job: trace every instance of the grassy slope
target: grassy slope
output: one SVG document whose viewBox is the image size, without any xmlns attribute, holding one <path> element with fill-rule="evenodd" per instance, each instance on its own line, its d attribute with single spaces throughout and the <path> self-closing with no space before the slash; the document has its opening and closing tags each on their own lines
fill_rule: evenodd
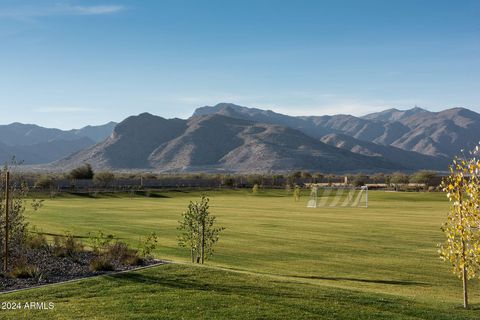
<svg viewBox="0 0 480 320">
<path fill-rule="evenodd" d="M 440 304 L 452 310 L 453 306 L 460 303 L 461 293 L 460 281 L 450 274 L 447 266 L 439 260 L 436 251 L 436 244 L 444 239 L 439 229 L 448 205 L 443 194 L 370 192 L 370 209 L 324 208 L 310 209 L 305 207 L 306 198 L 296 204 L 281 191 L 253 196 L 243 191 L 232 192 L 210 192 L 213 213 L 218 216 L 219 223 L 228 228 L 224 233 L 214 258 L 209 264 L 234 269 L 277 276 L 280 280 L 295 283 L 290 290 L 316 285 L 314 290 L 336 292 L 336 287 L 364 292 L 357 295 L 369 297 L 371 293 L 395 295 L 399 299 L 409 299 L 436 309 Z M 86 235 L 88 231 L 101 229 L 110 232 L 135 244 L 140 236 L 151 231 L 159 232 L 161 246 L 156 254 L 160 257 L 183 261 L 188 261 L 187 253 L 176 246 L 177 222 L 188 201 L 197 197 L 197 193 L 166 193 L 164 198 L 126 198 L 96 199 L 76 198 L 48 200 L 41 212 L 30 216 L 30 221 L 45 231 L 59 233 L 69 231 L 77 235 Z M 472 280 L 472 303 L 478 303 L 477 284 Z M 314 303 L 307 299 L 304 304 Z"/>
<path fill-rule="evenodd" d="M 86 280 L 80 282 L 20 292 L 2 297 L 4 301 L 36 301 L 55 302 L 55 308 L 51 310 L 29 310 L 1 311 L 2 319 L 34 318 L 39 319 L 281 319 L 429 319 L 435 320 L 450 319 L 472 319 L 478 311 L 472 310 L 467 311 L 438 303 L 428 304 L 395 297 L 306 284 L 300 284 L 264 277 L 183 265 L 168 265 L 141 271 Z"/>
</svg>

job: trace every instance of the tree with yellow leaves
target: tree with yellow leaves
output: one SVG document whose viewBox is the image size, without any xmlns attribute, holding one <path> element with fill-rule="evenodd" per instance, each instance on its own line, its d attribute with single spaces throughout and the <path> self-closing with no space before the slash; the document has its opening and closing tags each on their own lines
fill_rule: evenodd
<svg viewBox="0 0 480 320">
<path fill-rule="evenodd" d="M 479 275 L 480 267 L 480 161 L 478 158 L 480 151 L 478 146 L 471 152 L 469 157 L 455 158 L 450 168 L 450 175 L 444 178 L 442 185 L 443 190 L 446 192 L 451 204 L 447 219 L 442 228 L 447 238 L 440 248 L 439 252 L 442 259 L 451 263 L 453 268 L 452 272 L 462 279 L 463 287 L 464 308 L 468 308 L 468 299 L 467 280 L 471 279 Z"/>
</svg>

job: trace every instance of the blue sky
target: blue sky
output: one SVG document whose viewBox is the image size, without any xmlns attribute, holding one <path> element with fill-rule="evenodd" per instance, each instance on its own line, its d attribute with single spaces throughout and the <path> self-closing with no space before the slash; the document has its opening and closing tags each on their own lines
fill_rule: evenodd
<svg viewBox="0 0 480 320">
<path fill-rule="evenodd" d="M 165 117 L 188 117 L 196 107 L 225 102 L 270 109 L 293 115 L 317 115 L 341 113 L 360 115 L 388 108 L 409 108 L 417 105 L 433 111 L 453 107 L 467 107 L 480 113 L 480 1 L 404 0 L 324 0 L 275 0 L 218 0 L 98 1 L 0 0 L 0 124 L 16 121 L 63 128 L 70 128 L 121 120 L 130 115 L 147 111 Z"/>
</svg>

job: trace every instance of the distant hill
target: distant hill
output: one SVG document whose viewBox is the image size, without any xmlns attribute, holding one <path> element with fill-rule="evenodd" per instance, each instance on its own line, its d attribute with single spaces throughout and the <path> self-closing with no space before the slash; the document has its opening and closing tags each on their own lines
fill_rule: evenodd
<svg viewBox="0 0 480 320">
<path fill-rule="evenodd" d="M 390 109 L 382 112 L 370 114 L 363 117 L 357 117 L 349 115 L 319 116 L 304 116 L 300 117 L 290 116 L 254 108 L 248 108 L 226 103 L 222 103 L 217 105 L 198 108 L 193 115 L 220 114 L 236 118 L 259 122 L 284 125 L 299 130 L 312 137 L 320 139 L 326 135 L 335 134 L 344 134 L 360 140 L 386 146 L 392 146 L 402 150 L 418 152 L 426 155 L 451 158 L 459 153 L 461 149 L 471 149 L 480 139 L 480 114 L 463 108 L 455 108 L 437 112 L 430 112 L 420 108 L 415 108 L 403 111 L 395 109 Z"/>
<path fill-rule="evenodd" d="M 413 108 L 408 110 L 399 110 L 394 108 L 385 110 L 380 112 L 369 114 L 360 118 L 364 119 L 369 120 L 389 122 L 393 122 L 400 121 L 413 116 L 417 116 L 423 114 L 432 115 L 433 113 L 426 110 L 418 107 Z"/>
<path fill-rule="evenodd" d="M 167 142 L 183 133 L 187 124 L 185 120 L 175 119 L 168 120 L 148 113 L 144 113 L 137 116 L 132 116 L 127 118 L 116 126 L 111 136 L 102 142 L 90 148 L 83 150 L 76 154 L 72 155 L 59 163 L 70 167 L 78 165 L 84 162 L 90 162 L 95 168 L 147 168 L 151 167 L 148 158 L 154 149 L 160 145 Z"/>
<path fill-rule="evenodd" d="M 410 115 L 406 114 L 396 121 L 384 122 L 388 125 L 402 125 L 409 129 L 403 134 L 398 134 L 393 141 L 385 141 L 382 136 L 372 141 L 383 144 L 387 144 L 406 150 L 414 151 L 428 155 L 452 157 L 459 154 L 461 149 L 470 150 L 480 141 L 480 114 L 464 108 L 453 108 L 438 112 L 418 112 Z M 375 120 L 378 115 L 367 115 Z"/>
<path fill-rule="evenodd" d="M 0 142 L 9 146 L 24 146 L 47 142 L 55 140 L 74 140 L 79 138 L 70 132 L 52 128 L 46 128 L 32 124 L 13 123 L 8 125 L 0 125 Z"/>
<path fill-rule="evenodd" d="M 441 156 L 431 156 L 411 151 L 407 151 L 394 147 L 381 145 L 370 142 L 359 140 L 344 134 L 329 134 L 321 138 L 321 141 L 330 145 L 345 149 L 355 153 L 375 157 L 381 157 L 397 165 L 412 169 L 418 170 L 425 169 L 445 171 L 448 166 L 451 162 L 451 159 Z"/>
<path fill-rule="evenodd" d="M 373 158 L 330 146 L 297 130 L 284 126 L 260 123 L 225 116 L 220 114 L 195 116 L 188 120 L 173 119 L 169 120 L 148 114 L 141 114 L 126 119 L 117 126 L 110 138 L 94 146 L 76 153 L 54 164 L 54 167 L 71 168 L 88 161 L 96 169 L 152 169 L 160 171 L 216 171 L 249 172 L 286 171 L 293 169 L 314 170 L 325 172 L 392 170 L 405 169 L 401 166 L 393 164 L 380 157 Z"/>
<path fill-rule="evenodd" d="M 332 132 L 328 129 L 317 126 L 313 121 L 306 121 L 304 118 L 285 115 L 268 110 L 260 110 L 262 109 L 244 107 L 229 103 L 220 103 L 214 106 L 207 106 L 198 108 L 194 111 L 193 116 L 197 116 L 213 114 L 218 114 L 234 118 L 269 124 L 275 124 L 290 127 L 301 131 L 315 138 L 320 138 L 325 135 Z"/>
<path fill-rule="evenodd" d="M 42 142 L 31 145 L 8 146 L 0 142 L 0 163 L 10 163 L 14 157 L 16 161 L 17 161 L 27 165 L 36 164 L 49 163 L 67 156 L 68 155 L 91 146 L 94 143 L 91 139 L 84 137 L 73 140 L 55 140 L 48 142 Z"/>
<path fill-rule="evenodd" d="M 74 133 L 78 137 L 86 137 L 98 143 L 106 139 L 112 133 L 114 128 L 118 124 L 115 122 L 108 122 L 107 124 L 94 126 L 89 125 L 84 127 L 80 129 L 75 129 L 68 131 Z"/>
<path fill-rule="evenodd" d="M 97 143 L 103 140 L 111 134 L 116 123 L 111 122 L 104 125 L 96 126 L 88 126 L 81 129 L 75 129 L 66 131 L 52 128 L 46 128 L 36 125 L 30 124 L 14 123 L 7 125 L 0 125 L 0 163 L 9 162 L 14 155 L 17 160 L 27 164 L 35 164 L 48 163 L 62 158 L 74 152 L 84 149 Z"/>
</svg>

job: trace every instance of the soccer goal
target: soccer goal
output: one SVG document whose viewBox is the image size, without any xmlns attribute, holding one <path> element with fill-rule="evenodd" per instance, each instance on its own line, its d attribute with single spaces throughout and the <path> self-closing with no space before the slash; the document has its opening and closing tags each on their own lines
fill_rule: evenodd
<svg viewBox="0 0 480 320">
<path fill-rule="evenodd" d="M 368 187 L 366 186 L 357 187 L 341 186 L 330 187 L 324 186 L 312 185 L 310 196 L 307 207 L 311 208 L 324 207 L 368 207 Z"/>
</svg>

